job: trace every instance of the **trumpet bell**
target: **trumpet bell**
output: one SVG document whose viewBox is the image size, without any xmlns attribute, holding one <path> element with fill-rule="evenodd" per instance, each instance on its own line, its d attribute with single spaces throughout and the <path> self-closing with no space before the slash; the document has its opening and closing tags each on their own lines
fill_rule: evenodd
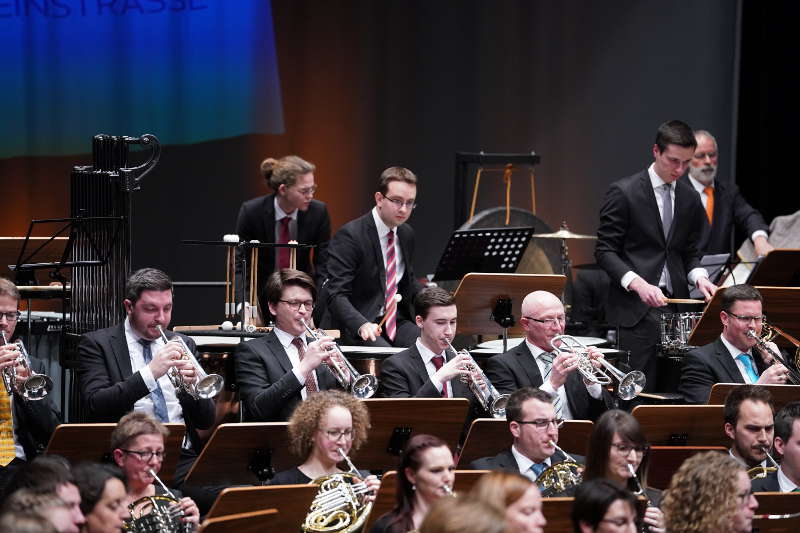
<svg viewBox="0 0 800 533">
<path fill-rule="evenodd" d="M 200 399 L 210 399 L 216 397 L 222 389 L 224 385 L 224 378 L 216 374 L 210 374 L 201 379 L 196 383 L 195 392 Z"/>
<path fill-rule="evenodd" d="M 618 397 L 624 400 L 630 400 L 638 396 L 644 389 L 646 385 L 646 376 L 640 371 L 634 370 L 624 376 L 620 381 L 617 393 Z"/>
<path fill-rule="evenodd" d="M 506 409 L 509 399 L 510 395 L 504 394 L 492 401 L 490 412 L 494 418 L 503 419 L 506 417 Z"/>
<path fill-rule="evenodd" d="M 378 382 L 376 377 L 371 374 L 362 374 L 353 380 L 351 384 L 351 392 L 353 396 L 359 399 L 366 399 L 372 397 L 377 392 Z"/>
<path fill-rule="evenodd" d="M 23 384 L 23 396 L 25 400 L 37 401 L 45 398 L 49 394 L 53 387 L 52 379 L 43 374 L 32 374 Z"/>
</svg>

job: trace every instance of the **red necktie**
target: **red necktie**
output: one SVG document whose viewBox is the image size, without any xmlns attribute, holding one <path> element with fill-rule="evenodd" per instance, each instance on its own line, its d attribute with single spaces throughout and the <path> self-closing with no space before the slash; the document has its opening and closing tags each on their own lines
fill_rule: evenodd
<svg viewBox="0 0 800 533">
<path fill-rule="evenodd" d="M 394 341 L 396 333 L 396 318 L 397 306 L 394 300 L 397 291 L 396 268 L 396 256 L 395 247 L 394 230 L 390 230 L 387 237 L 386 293 L 385 304 L 385 313 L 388 317 L 385 321 L 386 333 L 389 340 Z"/>
<path fill-rule="evenodd" d="M 444 362 L 444 358 L 440 355 L 436 355 L 431 360 L 435 367 L 437 371 L 443 366 Z M 448 395 L 448 383 L 444 381 L 442 385 L 441 397 L 444 398 L 450 397 Z"/>
<path fill-rule="evenodd" d="M 285 244 L 289 242 L 290 238 L 289 225 L 292 217 L 286 216 L 279 220 L 281 226 L 279 236 L 279 244 Z M 282 247 L 278 249 L 278 269 L 289 268 L 289 262 L 290 252 L 289 248 Z"/>
<path fill-rule="evenodd" d="M 305 386 L 308 393 L 318 392 L 319 389 L 315 380 L 314 372 L 312 369 L 305 377 Z M 294 344 L 298 352 L 299 360 L 302 361 L 305 354 L 305 347 L 303 342 L 301 338 L 297 337 L 292 340 L 292 344 Z"/>
</svg>

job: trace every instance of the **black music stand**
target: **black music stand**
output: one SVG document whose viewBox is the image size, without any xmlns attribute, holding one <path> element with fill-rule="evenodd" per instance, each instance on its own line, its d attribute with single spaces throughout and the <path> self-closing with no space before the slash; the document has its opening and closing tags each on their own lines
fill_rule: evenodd
<svg viewBox="0 0 800 533">
<path fill-rule="evenodd" d="M 514 273 L 530 241 L 535 228 L 530 227 L 514 227 L 459 230 L 453 232 L 435 271 L 433 281 L 450 280 L 460 280 L 466 274 L 472 272 L 495 273 Z"/>
</svg>

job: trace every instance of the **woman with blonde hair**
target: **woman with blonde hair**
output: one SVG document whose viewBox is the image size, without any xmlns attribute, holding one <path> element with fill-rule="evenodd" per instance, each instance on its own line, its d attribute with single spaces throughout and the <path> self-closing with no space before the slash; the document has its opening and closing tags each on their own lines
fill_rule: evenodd
<svg viewBox="0 0 800 533">
<path fill-rule="evenodd" d="M 494 471 L 482 476 L 466 497 L 467 501 L 482 502 L 504 517 L 508 533 L 542 533 L 546 520 L 542 512 L 542 501 L 538 487 L 527 478 L 519 474 L 502 471 Z"/>
</svg>

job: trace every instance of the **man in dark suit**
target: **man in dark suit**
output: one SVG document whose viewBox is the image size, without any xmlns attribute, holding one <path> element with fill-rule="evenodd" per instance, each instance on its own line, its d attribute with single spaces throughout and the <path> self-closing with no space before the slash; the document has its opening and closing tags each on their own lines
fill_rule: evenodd
<svg viewBox="0 0 800 533">
<path fill-rule="evenodd" d="M 683 396 L 687 403 L 699 404 L 707 402 L 712 386 L 716 383 L 736 383 L 787 384 L 788 370 L 780 363 L 772 364 L 772 357 L 756 347 L 756 340 L 748 336 L 748 331 L 752 330 L 757 336 L 761 335 L 763 322 L 762 297 L 759 291 L 751 286 L 742 284 L 729 287 L 724 290 L 720 317 L 723 327 L 722 335 L 713 342 L 689 352 L 684 360 L 678 392 Z M 774 351 L 779 349 L 772 343 L 768 343 Z"/>
<path fill-rule="evenodd" d="M 297 269 L 312 275 L 318 287 L 324 279 L 324 269 L 327 259 L 327 249 L 331 234 L 330 219 L 325 203 L 312 198 L 317 188 L 314 177 L 315 166 L 299 157 L 291 155 L 278 159 L 268 158 L 261 163 L 261 172 L 273 193 L 245 201 L 240 208 L 236 225 L 236 232 L 242 241 L 258 240 L 263 243 L 284 243 L 293 240 L 299 243 L 316 245 L 312 253 L 310 248 L 299 248 L 296 253 Z M 270 273 L 277 269 L 289 267 L 289 248 L 260 248 L 258 254 L 258 287 L 262 286 Z M 260 302 L 262 315 L 266 316 L 266 302 Z M 237 274 L 241 275 L 240 264 L 237 260 Z"/>
<path fill-rule="evenodd" d="M 761 214 L 748 203 L 741 194 L 736 184 L 716 179 L 718 167 L 718 149 L 716 140 L 708 131 L 698 130 L 694 132 L 697 146 L 689 168 L 688 175 L 679 179 L 691 185 L 698 194 L 706 212 L 706 216 L 699 246 L 702 255 L 727 253 L 732 254 L 736 251 L 734 236 L 734 225 L 739 232 L 748 236 L 752 241 L 757 255 L 763 256 L 773 249 L 767 240 L 768 234 L 768 227 Z"/>
<path fill-rule="evenodd" d="M 506 411 L 510 431 L 513 437 L 512 449 L 504 450 L 495 456 L 478 459 L 469 465 L 469 469 L 478 470 L 500 470 L 522 474 L 534 482 L 544 470 L 556 464 L 573 460 L 555 448 L 558 441 L 559 427 L 564 420 L 556 418 L 552 395 L 540 389 L 525 387 L 514 392 L 509 399 Z M 583 457 L 572 455 L 579 465 L 583 463 Z"/>
<path fill-rule="evenodd" d="M 414 230 L 406 223 L 416 204 L 417 178 L 409 169 L 391 166 L 382 172 L 375 198 L 376 206 L 370 212 L 344 225 L 335 235 L 330 243 L 327 271 L 328 277 L 322 292 L 327 294 L 327 304 L 334 327 L 342 330 L 343 342 L 380 346 L 412 346 L 420 333 L 412 318 L 413 298 L 420 288 L 413 274 Z M 382 318 L 386 318 L 382 328 L 378 325 Z M 396 296 L 402 297 L 398 303 Z"/>
<path fill-rule="evenodd" d="M 601 211 L 595 255 L 598 263 L 611 278 L 606 319 L 619 327 L 619 344 L 621 349 L 631 351 L 631 367 L 646 372 L 648 390 L 654 390 L 656 383 L 656 345 L 660 335 L 660 308 L 666 305 L 666 297 L 689 298 L 689 281 L 709 300 L 716 288 L 709 280 L 707 271 L 700 266 L 699 238 L 705 214 L 697 195 L 687 183 L 677 180 L 686 170 L 694 154 L 696 143 L 692 130 L 682 121 L 669 121 L 659 127 L 653 149 L 654 163 L 646 170 L 613 183 L 606 195 Z"/>
<path fill-rule="evenodd" d="M 174 386 L 168 374 L 171 368 L 176 368 L 182 380 L 191 387 L 197 382 L 197 375 L 194 365 L 183 357 L 183 350 L 176 338 L 181 338 L 196 358 L 196 346 L 191 338 L 166 330 L 170 322 L 173 304 L 172 281 L 163 271 L 146 267 L 133 273 L 126 283 L 126 297 L 123 302 L 128 317 L 121 324 L 85 334 L 79 344 L 78 376 L 88 422 L 116 422 L 129 411 L 143 411 L 164 423 L 185 423 L 188 437 L 182 449 L 176 473 L 178 485 L 202 447 L 202 442 L 195 430 L 211 428 L 216 420 L 214 399 L 199 399 Z M 157 327 L 163 328 L 169 342 L 163 341 Z"/>
<path fill-rule="evenodd" d="M 768 461 L 767 452 L 773 444 L 774 426 L 774 408 L 769 390 L 761 386 L 747 384 L 733 389 L 726 398 L 724 406 L 724 432 L 733 442 L 728 454 L 739 461 L 747 469 L 772 466 Z"/>
<path fill-rule="evenodd" d="M 275 317 L 275 328 L 266 336 L 239 344 L 235 353 L 236 374 L 246 421 L 284 421 L 288 419 L 298 404 L 314 391 L 341 388 L 328 366 L 320 364 L 329 359 L 334 348 L 332 339 L 328 337 L 312 342 L 306 337 L 307 333 L 302 321 L 309 321 L 314 308 L 316 289 L 314 282 L 306 273 L 290 269 L 282 269 L 270 275 L 265 286 L 263 299 L 267 302 L 270 311 Z"/>
<path fill-rule="evenodd" d="M 7 482 L 18 468 L 43 453 L 56 427 L 60 422 L 60 416 L 49 396 L 37 401 L 27 400 L 22 396 L 22 385 L 28 376 L 28 371 L 19 362 L 19 348 L 12 341 L 19 316 L 18 307 L 20 294 L 14 283 L 5 278 L 0 278 L 0 329 L 9 343 L 0 343 L 0 370 L 6 378 L 11 375 L 12 367 L 16 367 L 16 380 L 12 391 L 0 390 L 0 493 Z M 35 372 L 41 373 L 43 366 L 40 361 L 31 359 L 31 364 Z"/>
<path fill-rule="evenodd" d="M 787 404 L 775 414 L 774 440 L 774 448 L 782 458 L 779 468 L 763 477 L 752 480 L 752 490 L 756 492 L 800 492 L 800 402 L 796 401 Z"/>
<path fill-rule="evenodd" d="M 559 418 L 596 420 L 600 415 L 613 405 L 612 397 L 600 384 L 586 384 L 578 370 L 578 357 L 571 353 L 561 353 L 555 356 L 551 342 L 553 338 L 564 333 L 565 321 L 564 306 L 556 296 L 546 291 L 536 291 L 527 295 L 522 302 L 520 323 L 527 334 L 524 341 L 517 346 L 504 353 L 490 358 L 486 364 L 486 375 L 500 392 L 509 394 L 523 387 L 537 387 L 554 396 L 554 402 Z M 594 348 L 589 347 L 590 358 L 597 359 L 603 356 Z"/>
</svg>

